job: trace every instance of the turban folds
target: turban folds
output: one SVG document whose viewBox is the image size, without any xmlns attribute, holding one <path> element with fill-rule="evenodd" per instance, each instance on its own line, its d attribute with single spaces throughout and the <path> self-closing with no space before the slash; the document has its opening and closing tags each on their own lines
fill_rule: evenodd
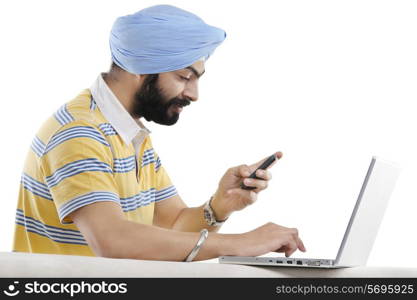
<svg viewBox="0 0 417 300">
<path fill-rule="evenodd" d="M 110 38 L 110 45 L 112 60 L 121 68 L 133 74 L 153 74 L 178 70 L 191 65 L 201 59 L 207 60 L 214 51 L 216 47 L 222 43 L 226 36 L 225 30 L 208 25 L 199 17 L 189 12 L 170 5 L 157 5 L 139 11 L 130 15 L 119 17 L 115 22 L 112 28 Z"/>
</svg>

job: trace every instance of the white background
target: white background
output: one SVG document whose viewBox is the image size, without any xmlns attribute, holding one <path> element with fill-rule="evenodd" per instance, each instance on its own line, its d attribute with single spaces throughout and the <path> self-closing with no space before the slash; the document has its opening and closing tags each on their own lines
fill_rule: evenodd
<svg viewBox="0 0 417 300">
<path fill-rule="evenodd" d="M 278 150 L 284 151 L 284 158 L 271 169 L 273 176 L 269 189 L 261 193 L 257 203 L 233 215 L 220 231 L 224 233 L 246 232 L 269 221 L 290 227 L 297 227 L 308 251 L 305 255 L 296 252 L 295 256 L 334 258 L 336 254 L 372 155 L 395 161 L 402 165 L 403 171 L 391 199 L 367 265 L 390 266 L 417 266 L 416 213 L 417 144 L 416 139 L 417 25 L 417 5 L 415 1 L 206 1 L 185 1 L 164 1 L 195 13 L 208 23 L 226 30 L 227 38 L 206 64 L 206 73 L 200 80 L 200 100 L 185 109 L 176 125 L 169 127 L 149 123 L 154 145 L 182 197 L 189 206 L 202 205 L 216 189 L 218 181 L 228 167 L 255 162 Z M 11 251 L 18 187 L 25 156 L 34 135 L 41 123 L 62 104 L 90 85 L 99 73 L 108 69 L 110 62 L 108 39 L 110 28 L 116 18 L 161 2 L 148 1 L 2 1 L 0 5 L 1 97 L 1 170 L 0 251 Z"/>
</svg>

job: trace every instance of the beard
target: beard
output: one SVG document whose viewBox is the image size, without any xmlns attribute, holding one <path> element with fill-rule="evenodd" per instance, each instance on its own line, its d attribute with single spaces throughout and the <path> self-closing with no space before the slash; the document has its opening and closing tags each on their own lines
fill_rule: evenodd
<svg viewBox="0 0 417 300">
<path fill-rule="evenodd" d="M 157 85 L 158 74 L 151 74 L 146 76 L 143 84 L 136 94 L 134 98 L 133 117 L 136 118 L 143 117 L 148 121 L 152 121 L 159 124 L 169 126 L 175 124 L 179 118 L 179 113 L 172 109 L 177 106 L 182 107 L 189 105 L 191 101 L 176 97 L 166 100 L 161 91 Z"/>
</svg>

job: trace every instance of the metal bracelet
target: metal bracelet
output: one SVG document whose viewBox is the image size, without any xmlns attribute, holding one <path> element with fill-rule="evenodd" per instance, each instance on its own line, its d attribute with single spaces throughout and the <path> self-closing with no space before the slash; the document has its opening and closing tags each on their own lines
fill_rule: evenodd
<svg viewBox="0 0 417 300">
<path fill-rule="evenodd" d="M 190 253 L 186 258 L 184 261 L 187 262 L 191 262 L 195 257 L 198 253 L 203 243 L 204 243 L 208 236 L 208 230 L 206 229 L 202 229 L 200 232 L 200 237 L 197 243 Z"/>
</svg>

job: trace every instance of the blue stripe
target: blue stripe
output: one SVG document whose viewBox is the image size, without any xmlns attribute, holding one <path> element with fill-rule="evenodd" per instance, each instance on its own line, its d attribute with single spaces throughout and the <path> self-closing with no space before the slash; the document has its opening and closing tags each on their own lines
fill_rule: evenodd
<svg viewBox="0 0 417 300">
<path fill-rule="evenodd" d="M 149 149 L 148 149 L 144 151 L 143 156 L 144 157 L 152 157 L 154 156 L 154 152 L 153 148 Z"/>
<path fill-rule="evenodd" d="M 146 206 L 153 202 L 158 202 L 171 197 L 177 194 L 175 186 L 171 186 L 161 190 L 157 190 L 154 188 L 145 191 L 141 191 L 140 193 L 135 195 L 131 197 L 124 198 L 120 198 L 121 205 L 124 212 L 135 210 L 140 207 Z"/>
<path fill-rule="evenodd" d="M 61 238 L 73 238 L 77 240 L 84 240 L 84 238 L 80 231 L 62 228 L 44 224 L 44 223 L 31 217 L 25 216 L 22 210 L 18 209 L 17 209 L 16 213 L 16 217 L 19 217 L 23 221 L 28 222 L 32 224 L 42 230 L 52 234 L 60 235 Z"/>
<path fill-rule="evenodd" d="M 146 191 L 142 191 L 138 194 L 135 195 L 131 197 L 124 198 L 120 198 L 120 202 L 123 210 L 125 212 L 131 211 L 143 206 L 149 205 L 152 202 L 154 202 L 155 196 L 155 190 L 156 189 L 152 188 Z"/>
<path fill-rule="evenodd" d="M 69 242 L 55 239 L 52 239 L 47 235 L 38 231 L 39 230 L 34 229 L 33 226 L 28 225 L 27 227 L 26 224 L 25 224 L 16 220 L 16 224 L 20 225 L 24 227 L 25 227 L 26 231 L 29 232 L 37 234 L 43 236 L 47 238 L 50 238 L 52 241 L 65 244 L 70 244 L 83 245 L 87 245 L 89 244 L 85 243 Z"/>
<path fill-rule="evenodd" d="M 173 196 L 177 194 L 177 192 L 175 186 L 171 186 L 166 188 L 165 188 L 156 192 L 155 198 L 155 202 L 158 202 L 164 200 Z"/>
<path fill-rule="evenodd" d="M 73 118 L 67 110 L 66 105 L 67 104 L 65 104 L 61 106 L 54 115 L 58 122 L 62 125 L 68 124 L 69 123 L 74 120 Z"/>
<path fill-rule="evenodd" d="M 64 233 L 72 234 L 73 235 L 83 237 L 80 231 L 71 229 L 67 229 L 53 226 L 45 224 L 44 225 L 48 228 L 56 230 L 61 231 Z M 17 209 L 16 212 L 16 214 L 18 214 L 22 216 L 24 215 L 23 212 L 23 210 L 19 209 Z M 27 216 L 25 216 L 26 218 L 31 219 L 36 221 L 35 219 Z"/>
<path fill-rule="evenodd" d="M 89 204 L 97 202 L 110 201 L 120 203 L 118 195 L 111 192 L 92 192 L 75 198 L 67 202 L 59 208 L 59 216 L 61 221 L 69 214 L 79 208 Z"/>
<path fill-rule="evenodd" d="M 73 118 L 67 109 L 66 104 L 65 104 L 63 109 L 61 111 L 63 117 L 65 117 L 65 119 L 66 119 L 68 123 L 74 120 Z"/>
<path fill-rule="evenodd" d="M 84 245 L 88 245 L 80 232 L 79 231 L 77 235 L 74 230 L 74 233 L 66 232 L 62 229 L 58 227 L 54 227 L 43 223 L 33 218 L 25 216 L 21 210 L 17 210 L 16 217 L 16 224 L 18 224 L 25 227 L 26 231 L 30 232 L 35 233 L 48 238 L 55 242 L 64 243 Z"/>
<path fill-rule="evenodd" d="M 90 126 L 76 126 L 71 128 L 63 130 L 52 137 L 48 144 L 46 148 L 45 154 L 60 144 L 70 139 L 84 137 L 93 139 L 101 143 L 106 146 L 110 146 L 104 137 L 100 133 L 99 131 L 94 128 Z"/>
<path fill-rule="evenodd" d="M 52 195 L 51 196 L 48 186 L 43 183 L 36 180 L 28 175 L 24 173 L 23 173 L 21 177 L 21 183 L 25 189 L 29 191 L 35 195 L 42 197 L 48 200 L 53 200 Z"/>
<path fill-rule="evenodd" d="M 113 135 L 117 135 L 117 133 L 116 131 L 110 123 L 103 123 L 98 126 L 101 131 L 107 136 Z"/>
<path fill-rule="evenodd" d="M 37 156 L 41 157 L 43 155 L 45 148 L 45 144 L 36 136 L 35 136 L 32 142 L 31 146 L 32 150 L 36 153 Z"/>
<path fill-rule="evenodd" d="M 124 173 L 129 172 L 135 169 L 136 165 L 136 160 L 135 155 L 124 158 L 118 159 L 114 159 L 114 172 L 120 173 Z"/>
<path fill-rule="evenodd" d="M 155 171 L 158 172 L 161 166 L 161 162 L 159 156 L 158 156 L 155 163 Z"/>
<path fill-rule="evenodd" d="M 145 151 L 142 157 L 142 162 L 141 166 L 143 167 L 151 163 L 155 162 L 154 154 L 154 150 L 153 149 L 149 149 Z"/>
<path fill-rule="evenodd" d="M 90 106 L 90 110 L 93 111 L 95 110 L 97 106 L 95 100 L 94 101 L 93 97 L 91 97 Z"/>
<path fill-rule="evenodd" d="M 46 182 L 49 188 L 51 188 L 66 178 L 76 175 L 80 173 L 96 171 L 107 173 L 113 173 L 111 168 L 107 163 L 102 162 L 95 158 L 88 158 L 86 159 L 78 160 L 67 164 L 62 167 L 58 169 L 51 175 L 46 178 Z"/>
</svg>

